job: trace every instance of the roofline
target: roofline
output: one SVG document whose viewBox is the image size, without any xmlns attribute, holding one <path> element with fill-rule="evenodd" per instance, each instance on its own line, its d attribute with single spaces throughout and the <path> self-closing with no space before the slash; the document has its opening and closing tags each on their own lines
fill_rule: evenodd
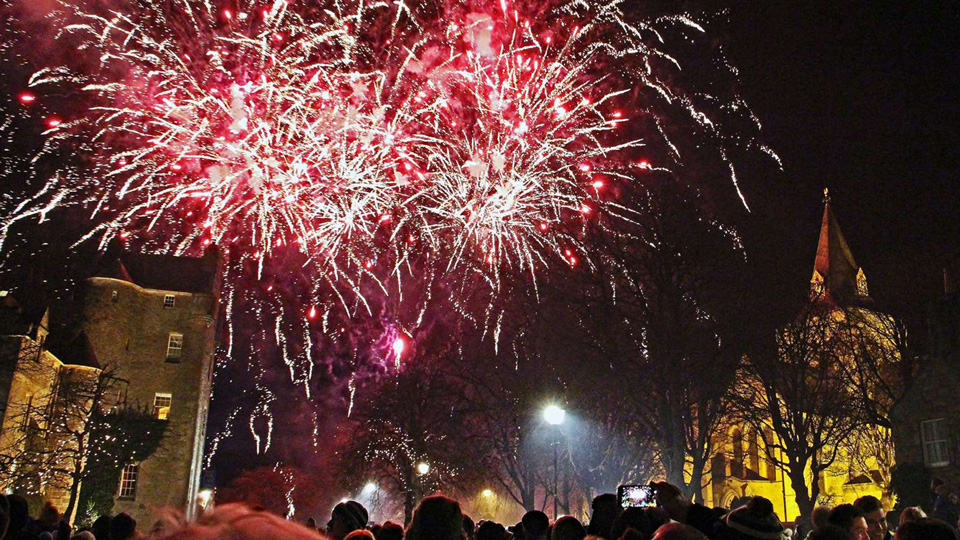
<svg viewBox="0 0 960 540">
<path fill-rule="evenodd" d="M 203 295 L 214 296 L 213 292 L 202 291 L 198 292 L 194 292 L 179 290 L 169 290 L 144 287 L 136 283 L 124 279 L 102 276 L 91 276 L 84 281 L 90 282 L 97 280 L 103 280 L 113 282 L 121 283 L 134 288 L 144 291 L 153 291 L 161 293 L 171 293 L 193 295 Z"/>
</svg>

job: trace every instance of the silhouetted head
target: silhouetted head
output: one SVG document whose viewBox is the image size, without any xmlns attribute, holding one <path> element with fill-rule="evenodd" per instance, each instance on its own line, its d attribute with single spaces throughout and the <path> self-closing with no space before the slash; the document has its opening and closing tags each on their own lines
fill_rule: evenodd
<svg viewBox="0 0 960 540">
<path fill-rule="evenodd" d="M 441 496 L 432 496 L 423 499 L 414 512 L 411 522 L 406 531 L 405 540 L 462 540 L 463 532 L 463 518 L 460 506 L 457 501 Z"/>
<path fill-rule="evenodd" d="M 331 518 L 327 525 L 327 533 L 335 540 L 342 540 L 351 532 L 362 529 L 366 526 L 368 519 L 368 512 L 360 503 L 351 500 L 338 503 L 334 508 L 331 514 Z"/>
<path fill-rule="evenodd" d="M 490 521 L 483 521 L 478 527 L 476 535 L 476 540 L 505 540 L 507 533 L 506 528 L 502 525 L 498 523 Z"/>
<path fill-rule="evenodd" d="M 591 509 L 591 516 L 587 532 L 592 535 L 597 535 L 606 538 L 610 537 L 613 526 L 621 511 L 622 510 L 616 495 L 607 493 L 598 496 L 593 499 Z"/>
<path fill-rule="evenodd" d="M 814 508 L 811 514 L 811 522 L 815 530 L 818 529 L 828 524 L 828 517 L 832 509 L 832 507 L 821 505 Z"/>
<path fill-rule="evenodd" d="M 467 540 L 474 540 L 475 536 L 476 528 L 474 521 L 468 515 L 464 514 L 463 519 L 463 530 Z"/>
<path fill-rule="evenodd" d="M 572 516 L 563 516 L 555 522 L 552 533 L 552 540 L 583 540 L 586 536 L 586 530 L 578 519 Z"/>
<path fill-rule="evenodd" d="M 110 523 L 110 540 L 127 540 L 135 536 L 137 523 L 136 520 L 126 513 L 121 513 L 114 517 L 113 517 Z"/>
<path fill-rule="evenodd" d="M 388 521 L 379 527 L 379 529 L 375 534 L 376 540 L 403 540 L 403 536 L 404 532 L 402 526 L 391 521 Z"/>
<path fill-rule="evenodd" d="M 525 513 L 522 519 L 522 524 L 526 540 L 535 540 L 544 536 L 549 528 L 550 524 L 549 519 L 544 512 L 537 510 L 532 510 Z"/>
<path fill-rule="evenodd" d="M 776 539 L 782 537 L 784 529 L 779 519 L 775 513 L 771 501 L 761 496 L 754 496 L 745 505 L 731 511 L 726 515 L 723 521 L 729 528 L 751 538 L 766 539 Z"/>
<path fill-rule="evenodd" d="M 960 539 L 957 532 L 952 526 L 941 520 L 930 518 L 921 518 L 921 519 L 903 524 L 897 531 L 897 540 L 956 540 Z"/>
</svg>

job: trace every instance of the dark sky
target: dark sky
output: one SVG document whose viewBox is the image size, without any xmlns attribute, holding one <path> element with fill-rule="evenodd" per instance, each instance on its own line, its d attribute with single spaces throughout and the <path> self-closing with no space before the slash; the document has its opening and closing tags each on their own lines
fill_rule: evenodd
<svg viewBox="0 0 960 540">
<path fill-rule="evenodd" d="M 857 261 L 865 270 L 874 298 L 914 318 L 937 293 L 944 263 L 957 257 L 960 232 L 957 210 L 960 195 L 957 125 L 960 121 L 957 96 L 960 89 L 960 38 L 960 10 L 949 2 L 752 2 L 730 8 L 727 42 L 729 59 L 740 69 L 744 94 L 765 126 L 765 140 L 781 154 L 785 171 L 768 175 L 767 171 L 744 178 L 745 189 L 755 214 L 745 234 L 760 271 L 774 273 L 790 295 L 802 294 L 811 274 L 821 214 L 822 187 L 830 187 L 834 210 Z"/>
<path fill-rule="evenodd" d="M 763 140 L 780 154 L 785 168 L 781 173 L 768 163 L 740 168 L 741 185 L 753 212 L 743 216 L 741 228 L 753 266 L 764 284 L 757 293 L 781 304 L 771 310 L 786 310 L 803 300 L 812 271 L 821 214 L 822 189 L 829 186 L 835 210 L 852 251 L 868 277 L 872 295 L 891 310 L 919 324 L 924 307 L 936 298 L 944 265 L 960 257 L 960 222 L 957 211 L 960 196 L 959 110 L 957 96 L 960 92 L 960 12 L 955 3 L 891 2 L 771 2 L 758 0 L 740 5 L 721 2 L 650 1 L 671 8 L 678 4 L 695 11 L 730 9 L 720 30 L 711 26 L 741 76 L 742 93 L 764 125 Z M 224 458 L 250 452 L 252 443 L 242 421 Z"/>
</svg>

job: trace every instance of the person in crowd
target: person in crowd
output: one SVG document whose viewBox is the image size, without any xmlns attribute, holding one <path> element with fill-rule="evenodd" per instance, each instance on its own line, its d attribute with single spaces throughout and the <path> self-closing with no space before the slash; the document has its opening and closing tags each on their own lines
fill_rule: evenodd
<svg viewBox="0 0 960 540">
<path fill-rule="evenodd" d="M 551 540 L 583 540 L 586 536 L 586 530 L 578 519 L 572 516 L 562 516 L 555 523 L 552 532 Z M 481 540 L 478 535 L 477 540 Z"/>
<path fill-rule="evenodd" d="M 898 529 L 901 512 L 902 511 L 893 510 L 886 512 L 885 517 L 887 524 L 887 530 L 891 537 L 893 537 L 893 533 Z"/>
<path fill-rule="evenodd" d="M 810 532 L 811 533 L 823 527 L 828 524 L 828 516 L 833 507 L 822 505 L 818 505 L 812 510 L 810 518 L 812 528 Z"/>
<path fill-rule="evenodd" d="M 402 526 L 391 521 L 384 522 L 375 533 L 376 540 L 402 540 L 404 531 Z"/>
<path fill-rule="evenodd" d="M 130 540 L 138 537 L 136 520 L 127 513 L 121 513 L 111 519 L 109 536 L 110 540 Z"/>
<path fill-rule="evenodd" d="M 842 528 L 850 534 L 853 540 L 869 540 L 867 524 L 861 511 L 852 504 L 841 504 L 834 508 L 828 516 L 828 523 Z"/>
<path fill-rule="evenodd" d="M 647 507 L 644 512 L 649 523 L 647 531 L 644 531 L 647 535 L 652 537 L 653 533 L 662 526 L 670 522 L 670 518 L 665 509 L 658 507 Z"/>
<path fill-rule="evenodd" d="M 804 540 L 804 538 L 809 539 L 812 534 L 817 530 L 827 525 L 827 518 L 830 514 L 831 507 L 823 505 L 815 506 L 812 513 L 810 511 L 810 531 L 803 537 L 798 537 L 797 540 Z"/>
<path fill-rule="evenodd" d="M 616 520 L 612 529 L 611 538 L 619 538 L 625 533 L 628 528 L 632 528 L 646 536 L 651 535 L 654 529 L 650 527 L 650 523 L 644 508 L 633 507 L 624 509 L 620 516 Z"/>
<path fill-rule="evenodd" d="M 87 530 L 78 532 L 70 537 L 70 540 L 95 540 L 95 537 L 91 531 Z"/>
<path fill-rule="evenodd" d="M 707 537 L 700 531 L 693 527 L 679 523 L 669 523 L 658 528 L 651 540 L 707 540 Z"/>
<path fill-rule="evenodd" d="M 11 513 L 10 504 L 6 496 L 7 495 L 0 494 L 0 540 L 5 536 L 11 520 Z"/>
<path fill-rule="evenodd" d="M 371 531 L 364 529 L 360 529 L 350 532 L 345 538 L 345 540 L 375 540 L 375 536 Z"/>
<path fill-rule="evenodd" d="M 355 501 L 349 500 L 337 504 L 332 511 L 331 517 L 327 525 L 327 534 L 334 540 L 344 540 L 347 535 L 356 530 L 364 529 L 368 521 L 369 517 L 367 510 L 359 503 Z"/>
<path fill-rule="evenodd" d="M 463 517 L 460 505 L 457 501 L 438 495 L 423 498 L 415 510 L 410 524 L 406 530 L 404 540 L 462 540 L 463 532 Z"/>
<path fill-rule="evenodd" d="M 718 540 L 778 539 L 784 537 L 784 527 L 775 513 L 771 501 L 761 496 L 754 496 L 745 505 L 730 511 L 716 526 L 712 536 Z"/>
<path fill-rule="evenodd" d="M 599 495 L 593 499 L 591 507 L 591 515 L 587 530 L 588 534 L 602 537 L 607 539 L 611 538 L 612 528 L 622 509 L 616 495 L 607 493 Z"/>
<path fill-rule="evenodd" d="M 10 519 L 4 540 L 23 540 L 25 537 L 25 531 L 30 522 L 29 510 L 29 506 L 26 500 L 21 496 L 13 494 L 7 496 L 9 507 Z"/>
<path fill-rule="evenodd" d="M 919 507 L 914 506 L 903 509 L 900 515 L 898 526 L 898 529 L 907 523 L 920 520 L 927 517 L 926 513 Z"/>
<path fill-rule="evenodd" d="M 108 515 L 100 515 L 93 523 L 91 530 L 97 540 L 109 540 L 110 534 L 110 528 L 112 517 Z"/>
<path fill-rule="evenodd" d="M 887 526 L 886 515 L 880 500 L 872 495 L 865 495 L 855 500 L 854 506 L 862 512 L 868 528 L 869 540 L 890 540 L 891 536 L 888 531 Z"/>
<path fill-rule="evenodd" d="M 807 537 L 808 540 L 853 540 L 853 538 L 847 530 L 841 527 L 827 523 L 814 529 Z"/>
<path fill-rule="evenodd" d="M 208 512 L 204 512 L 195 523 L 189 523 L 176 528 L 156 540 L 321 540 L 325 538 L 316 531 L 268 512 L 254 510 L 242 504 L 223 504 Z"/>
<path fill-rule="evenodd" d="M 463 527 L 466 540 L 475 540 L 476 526 L 474 521 L 468 515 L 464 514 L 463 519 Z"/>
<path fill-rule="evenodd" d="M 56 540 L 68 540 L 72 535 L 72 529 L 66 520 L 62 520 L 58 523 L 55 535 Z"/>
<path fill-rule="evenodd" d="M 931 487 L 934 493 L 934 502 L 931 517 L 938 519 L 955 526 L 960 518 L 960 501 L 955 493 L 950 492 L 947 485 L 941 478 L 937 477 L 932 480 Z"/>
<path fill-rule="evenodd" d="M 718 522 L 716 514 L 710 509 L 702 505 L 692 502 L 675 486 L 666 482 L 653 482 L 649 485 L 653 488 L 658 505 L 665 509 L 670 518 L 674 521 L 694 527 L 705 535 L 710 535 Z"/>
<path fill-rule="evenodd" d="M 317 530 L 317 526 L 316 521 L 311 515 L 306 521 L 305 526 L 310 529 Z"/>
<path fill-rule="evenodd" d="M 525 540 L 546 540 L 548 531 L 550 526 L 550 520 L 544 512 L 537 510 L 533 510 L 525 513 L 521 521 L 523 528 Z"/>
<path fill-rule="evenodd" d="M 899 527 L 896 537 L 897 540 L 960 540 L 960 537 L 954 527 L 942 520 L 930 518 L 922 518 L 905 523 Z"/>
<path fill-rule="evenodd" d="M 491 521 L 482 521 L 477 529 L 476 540 L 505 540 L 508 536 L 506 528 L 501 524 Z M 581 538 L 576 540 L 582 540 L 582 536 Z"/>
</svg>

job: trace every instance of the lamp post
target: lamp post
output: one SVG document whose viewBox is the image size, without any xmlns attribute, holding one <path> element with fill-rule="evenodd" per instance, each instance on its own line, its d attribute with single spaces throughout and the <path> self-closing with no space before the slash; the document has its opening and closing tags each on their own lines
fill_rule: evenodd
<svg viewBox="0 0 960 540">
<path fill-rule="evenodd" d="M 548 405 L 543 412 L 543 416 L 547 423 L 553 426 L 554 438 L 553 447 L 554 445 L 554 513 L 554 521 L 556 521 L 558 516 L 558 497 L 559 493 L 558 484 L 558 457 L 559 435 L 559 426 L 565 421 L 565 410 L 557 405 Z"/>
</svg>

